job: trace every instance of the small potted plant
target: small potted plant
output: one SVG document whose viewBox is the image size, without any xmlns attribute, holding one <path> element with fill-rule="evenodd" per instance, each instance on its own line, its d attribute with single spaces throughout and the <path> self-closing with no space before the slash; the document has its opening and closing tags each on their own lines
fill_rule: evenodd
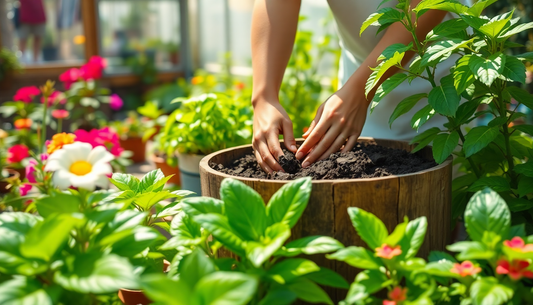
<svg viewBox="0 0 533 305">
<path fill-rule="evenodd" d="M 161 170 L 165 176 L 173 175 L 168 182 L 177 185 L 181 186 L 181 180 L 179 167 L 177 163 L 177 158 L 175 155 L 171 156 L 166 155 L 162 148 L 164 144 L 161 141 L 161 133 L 155 136 L 151 149 L 150 159 L 153 163 L 156 168 Z M 170 161 L 166 160 L 170 159 Z"/>
<path fill-rule="evenodd" d="M 173 102 L 181 102 L 181 106 L 169 116 L 161 140 L 168 157 L 177 154 L 182 184 L 182 188 L 201 194 L 199 167 L 200 160 L 206 155 L 219 150 L 251 142 L 251 128 L 252 124 L 251 117 L 251 108 L 248 103 L 240 99 L 232 99 L 225 95 L 219 94 L 204 94 L 188 99 L 178 98 Z"/>
<path fill-rule="evenodd" d="M 145 162 L 146 158 L 145 154 L 146 148 L 146 141 L 143 140 L 143 136 L 145 129 L 137 113 L 133 111 L 128 113 L 128 117 L 123 121 L 115 121 L 110 124 L 112 128 L 116 131 L 119 137 L 120 146 L 124 149 L 132 152 L 131 160 L 135 163 Z"/>
<path fill-rule="evenodd" d="M 6 167 L 6 156 L 4 140 L 8 135 L 6 131 L 0 129 L 0 193 L 4 194 L 9 192 L 10 180 L 19 178 L 19 173 L 13 169 Z"/>
<path fill-rule="evenodd" d="M 0 51 L 0 89 L 7 89 L 11 87 L 12 79 L 12 74 L 17 71 L 21 69 L 20 65 L 17 58 L 15 54 L 6 48 L 1 48 Z"/>
</svg>

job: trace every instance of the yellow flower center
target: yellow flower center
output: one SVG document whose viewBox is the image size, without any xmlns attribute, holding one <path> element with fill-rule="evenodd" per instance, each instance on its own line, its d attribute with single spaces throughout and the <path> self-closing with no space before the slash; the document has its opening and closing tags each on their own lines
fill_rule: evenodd
<svg viewBox="0 0 533 305">
<path fill-rule="evenodd" d="M 71 164 L 69 171 L 73 174 L 74 174 L 78 176 L 83 176 L 91 172 L 92 168 L 92 166 L 89 162 L 85 161 L 77 161 Z"/>
</svg>

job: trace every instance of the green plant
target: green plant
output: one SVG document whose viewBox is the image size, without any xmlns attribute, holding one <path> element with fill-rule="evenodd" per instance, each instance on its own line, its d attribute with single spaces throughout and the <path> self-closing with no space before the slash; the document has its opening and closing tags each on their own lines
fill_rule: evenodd
<svg viewBox="0 0 533 305">
<path fill-rule="evenodd" d="M 157 68 L 154 59 L 145 52 L 147 51 L 143 51 L 133 57 L 127 60 L 127 64 L 131 69 L 133 73 L 139 76 L 144 84 L 149 85 L 155 83 L 157 79 Z"/>
<path fill-rule="evenodd" d="M 1 81 L 9 74 L 13 72 L 17 71 L 21 69 L 21 67 L 15 54 L 6 48 L 0 48 L 0 81 Z"/>
<path fill-rule="evenodd" d="M 389 235 L 383 223 L 372 214 L 357 208 L 349 208 L 349 213 L 355 228 L 361 238 L 373 251 L 360 247 L 348 247 L 328 256 L 364 270 L 358 274 L 342 304 L 388 304 L 471 304 L 475 305 L 488 304 L 529 304 L 533 301 L 532 284 L 530 280 L 533 276 L 531 263 L 533 259 L 533 236 L 525 237 L 524 224 L 511 226 L 511 213 L 504 201 L 496 192 L 486 189 L 476 193 L 469 202 L 465 212 L 465 223 L 470 240 L 455 243 L 446 247 L 453 252 L 459 252 L 454 259 L 452 255 L 442 252 L 434 251 L 429 254 L 429 264 L 424 259 L 415 257 L 425 237 L 427 223 L 424 217 L 398 225 L 393 232 Z M 384 294 L 386 290 L 388 300 L 379 301 Z"/>
<path fill-rule="evenodd" d="M 137 112 L 143 116 L 144 126 L 146 130 L 143 135 L 143 140 L 146 141 L 157 134 L 165 126 L 168 116 L 164 114 L 164 110 L 159 108 L 158 103 L 153 101 L 148 101 L 142 106 L 137 109 Z"/>
<path fill-rule="evenodd" d="M 510 105 L 513 99 L 533 110 L 533 95 L 516 85 L 525 84 L 526 70 L 523 61 L 533 59 L 533 53 L 518 55 L 509 55 L 508 50 L 517 46 L 508 39 L 516 34 L 533 27 L 533 23 L 519 24 L 512 11 L 490 19 L 481 15 L 482 11 L 496 1 L 482 0 L 469 7 L 455 1 L 441 0 L 423 0 L 415 7 L 410 7 L 410 1 L 402 0 L 393 8 L 382 8 L 368 18 L 362 25 L 361 32 L 370 26 L 379 26 L 379 32 L 396 22 L 401 22 L 412 35 L 414 42 L 408 45 L 396 44 L 389 46 L 380 57 L 381 61 L 369 78 L 366 85 L 366 94 L 374 89 L 388 68 L 397 67 L 401 71 L 383 82 L 377 89 L 371 108 L 376 107 L 382 98 L 403 82 L 421 78 L 430 82 L 433 88 L 429 93 L 419 93 L 401 101 L 388 121 L 391 125 L 397 117 L 413 108 L 420 100 L 427 99 L 426 106 L 412 117 L 412 127 L 417 129 L 435 114 L 445 116 L 449 121 L 441 128 L 434 127 L 413 138 L 413 143 L 419 143 L 414 152 L 433 142 L 433 156 L 439 164 L 453 153 L 457 156 L 455 160 L 467 174 L 454 180 L 453 189 L 453 217 L 459 216 L 474 192 L 489 186 L 499 193 L 507 202 L 512 212 L 514 223 L 525 223 L 528 232 L 533 231 L 533 208 L 533 176 L 532 145 L 533 125 L 509 125 L 516 119 L 525 115 Z M 435 27 L 422 41 L 415 33 L 418 19 L 430 9 L 437 9 L 459 14 L 458 18 L 451 19 Z M 435 79 L 435 72 L 441 62 L 456 54 L 460 55 L 448 75 L 442 78 L 439 85 Z M 477 126 L 465 133 L 465 125 L 484 113 L 495 117 L 487 126 Z M 407 52 L 415 52 L 416 56 L 408 68 L 404 68 L 400 63 Z M 487 104 L 487 110 L 478 110 L 478 106 Z M 461 104 L 461 98 L 468 100 Z"/>
<path fill-rule="evenodd" d="M 329 297 L 317 284 L 347 289 L 348 285 L 343 278 L 331 270 L 317 266 L 314 262 L 297 256 L 332 252 L 343 247 L 341 243 L 332 238 L 321 236 L 306 237 L 286 243 L 291 235 L 291 229 L 298 221 L 307 205 L 311 191 L 311 178 L 303 178 L 284 185 L 279 191 L 275 193 L 266 206 L 258 193 L 241 182 L 231 179 L 224 179 L 221 188 L 221 200 L 206 197 L 186 198 L 180 204 L 182 210 L 171 223 L 172 238 L 160 248 L 165 249 L 175 249 L 179 252 L 172 262 L 168 276 L 150 276 L 143 279 L 143 286 L 150 297 L 162 304 L 290 304 L 299 298 L 307 302 L 333 304 Z M 218 257 L 218 252 L 224 250 L 227 256 L 223 258 Z M 228 251 L 237 259 L 229 258 Z"/>
<path fill-rule="evenodd" d="M 122 139 L 139 137 L 143 137 L 146 130 L 146 126 L 141 120 L 137 112 L 133 111 L 129 111 L 126 119 L 122 121 L 118 121 L 108 122 L 105 120 L 101 121 L 102 127 L 109 125 L 118 135 Z"/>
<path fill-rule="evenodd" d="M 164 148 L 168 156 L 173 155 L 176 151 L 182 154 L 196 154 L 205 155 L 226 148 L 249 143 L 251 139 L 251 116 L 252 110 L 249 102 L 241 99 L 234 99 L 222 94 L 203 94 L 189 99 L 177 98 L 174 102 L 181 102 L 181 106 L 170 115 L 165 127 L 161 140 L 164 144 Z"/>
</svg>

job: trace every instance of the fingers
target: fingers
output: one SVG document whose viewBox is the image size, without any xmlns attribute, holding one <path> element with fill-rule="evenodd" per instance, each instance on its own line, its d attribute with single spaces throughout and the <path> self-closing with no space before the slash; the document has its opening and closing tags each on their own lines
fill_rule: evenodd
<svg viewBox="0 0 533 305">
<path fill-rule="evenodd" d="M 306 156 L 309 152 L 322 138 L 326 133 L 331 125 L 331 123 L 325 122 L 320 122 L 314 129 L 305 140 L 302 145 L 298 149 L 296 154 L 296 158 L 300 160 Z M 333 138 L 330 143 L 333 142 Z"/>
<path fill-rule="evenodd" d="M 306 132 L 304 133 L 302 137 L 305 139 L 306 139 L 316 126 L 318 122 L 319 122 L 323 112 L 324 106 L 324 104 L 322 104 L 317 110 L 315 117 L 311 123 L 310 126 Z"/>
<path fill-rule="evenodd" d="M 331 127 L 327 132 L 323 137 L 323 138 L 318 141 L 314 147 L 312 147 L 312 150 L 304 160 L 301 167 L 307 167 L 311 164 L 317 160 L 327 151 L 333 149 L 339 150 L 343 143 L 338 144 L 334 143 L 337 139 L 341 131 L 336 128 Z M 315 133 L 312 133 L 306 142 L 312 137 Z M 332 144 L 338 146 L 332 148 Z"/>
<path fill-rule="evenodd" d="M 287 120 L 283 122 L 283 135 L 285 147 L 289 150 L 294 153 L 296 153 L 297 149 L 293 131 L 293 126 L 291 121 Z"/>
<path fill-rule="evenodd" d="M 259 143 L 258 144 L 258 148 L 261 160 L 272 170 L 275 171 L 282 171 L 282 169 L 275 158 L 274 157 L 271 150 L 270 143 L 265 142 L 267 141 L 263 141 Z M 278 148 L 281 152 L 281 149 L 279 149 L 279 141 L 278 143 Z"/>
<path fill-rule="evenodd" d="M 256 157 L 258 163 L 263 170 L 264 171 L 270 174 L 274 171 L 265 163 L 261 157 L 261 156 L 258 150 L 254 150 L 254 153 Z"/>
<path fill-rule="evenodd" d="M 343 154 L 345 152 L 351 151 L 356 144 L 358 139 L 359 135 L 354 135 L 350 137 L 344 146 L 344 147 L 342 150 Z"/>
<path fill-rule="evenodd" d="M 330 155 L 339 151 L 346 142 L 346 137 L 342 135 L 339 135 L 337 138 L 329 148 L 329 149 L 325 150 L 327 151 L 321 155 L 318 159 L 318 160 L 322 160 L 327 159 Z"/>
</svg>

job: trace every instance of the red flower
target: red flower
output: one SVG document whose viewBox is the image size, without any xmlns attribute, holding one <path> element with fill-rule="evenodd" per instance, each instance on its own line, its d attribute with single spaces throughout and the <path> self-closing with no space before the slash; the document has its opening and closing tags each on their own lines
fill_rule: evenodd
<svg viewBox="0 0 533 305">
<path fill-rule="evenodd" d="M 120 110 L 124 104 L 122 99 L 116 94 L 112 94 L 110 97 L 110 105 L 111 109 L 116 110 Z"/>
<path fill-rule="evenodd" d="M 475 265 L 470 261 L 465 261 L 460 264 L 456 263 L 455 263 L 450 271 L 450 272 L 458 274 L 462 277 L 471 276 L 472 276 L 482 271 L 480 267 L 473 266 Z"/>
<path fill-rule="evenodd" d="M 376 253 L 376 256 L 379 257 L 387 259 L 391 259 L 396 256 L 400 255 L 402 252 L 400 246 L 392 247 L 386 244 L 384 244 L 380 247 L 375 249 Z"/>
<path fill-rule="evenodd" d="M 70 89 L 71 85 L 79 80 L 81 76 L 81 73 L 79 69 L 75 68 L 71 68 L 59 76 L 59 80 L 63 82 L 66 89 Z"/>
<path fill-rule="evenodd" d="M 106 65 L 105 61 L 102 57 L 96 56 L 94 56 L 89 59 L 88 63 L 87 63 L 80 68 L 81 76 L 85 81 L 93 79 L 95 80 L 98 79 L 102 77 L 102 72 Z"/>
<path fill-rule="evenodd" d="M 66 100 L 61 92 L 57 91 L 55 91 L 47 98 L 48 102 L 48 106 L 50 106 L 56 103 L 66 104 Z M 41 103 L 45 104 L 44 103 L 44 97 L 41 97 Z"/>
<path fill-rule="evenodd" d="M 530 265 L 528 261 L 522 260 L 514 260 L 511 262 L 503 259 L 498 262 L 496 270 L 496 273 L 501 274 L 507 274 L 511 279 L 516 281 L 521 279 L 523 277 L 529 278 L 533 278 L 533 272 L 527 269 Z"/>
<path fill-rule="evenodd" d="M 31 119 L 27 118 L 22 118 L 14 121 L 14 125 L 16 129 L 27 129 L 31 128 L 33 122 Z"/>
<path fill-rule="evenodd" d="M 383 301 L 383 305 L 395 305 L 399 302 L 405 301 L 407 298 L 407 288 L 403 288 L 399 286 L 395 286 L 392 290 L 388 292 L 388 298 L 391 300 L 385 300 Z"/>
<path fill-rule="evenodd" d="M 396 301 L 387 300 L 383 300 L 383 305 L 397 305 Z"/>
<path fill-rule="evenodd" d="M 6 159 L 7 163 L 19 163 L 26 158 L 30 156 L 28 147 L 22 144 L 18 144 L 11 147 L 7 150 L 7 157 Z"/>
<path fill-rule="evenodd" d="M 19 187 L 19 191 L 21 196 L 26 196 L 28 192 L 32 189 L 32 186 L 29 184 L 25 183 L 23 184 Z"/>
<path fill-rule="evenodd" d="M 33 98 L 41 93 L 39 89 L 35 86 L 30 86 L 28 87 L 23 87 L 19 89 L 13 97 L 14 101 L 21 101 L 27 103 L 28 103 L 32 102 Z"/>
<path fill-rule="evenodd" d="M 53 110 L 52 113 L 51 113 L 53 117 L 59 120 L 60 119 L 64 119 L 68 117 L 69 116 L 69 112 L 67 110 L 59 109 L 55 109 L 57 110 Z"/>
<path fill-rule="evenodd" d="M 513 250 L 520 252 L 533 252 L 533 244 L 525 244 L 524 240 L 520 237 L 516 236 L 518 237 L 514 237 L 510 240 L 507 240 L 503 242 L 504 245 L 512 249 Z"/>
</svg>

